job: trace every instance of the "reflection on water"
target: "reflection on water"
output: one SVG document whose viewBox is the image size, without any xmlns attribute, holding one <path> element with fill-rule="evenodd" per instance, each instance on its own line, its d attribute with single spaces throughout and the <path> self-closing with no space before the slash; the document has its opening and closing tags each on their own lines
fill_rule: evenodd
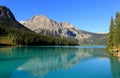
<svg viewBox="0 0 120 78">
<path fill-rule="evenodd" d="M 30 46 L 32 47 L 1 47 L 0 50 L 0 78 L 40 78 L 42 77 L 51 78 L 47 76 L 52 72 L 56 72 L 61 70 L 65 70 L 72 69 L 69 71 L 74 70 L 71 68 L 74 68 L 76 66 L 81 66 L 78 64 L 82 64 L 82 62 L 85 62 L 96 58 L 103 59 L 109 59 L 109 57 L 107 53 L 106 53 L 104 48 L 94 48 L 74 47 L 38 47 L 34 47 Z M 114 65 L 118 65 L 111 60 L 112 72 L 115 71 L 119 72 L 117 70 L 113 70 L 116 66 Z M 113 73 L 113 75 L 116 75 L 116 73 Z M 96 69 L 95 69 L 96 71 L 98 70 Z M 96 78 L 98 78 L 97 75 Z M 108 77 L 110 78 L 109 75 Z M 113 77 L 116 78 L 118 77 Z M 53 76 L 52 78 L 54 78 Z"/>
<path fill-rule="evenodd" d="M 120 78 L 120 58 L 117 58 L 110 56 L 111 61 L 109 62 L 111 62 L 111 66 L 112 74 L 113 78 Z"/>
</svg>

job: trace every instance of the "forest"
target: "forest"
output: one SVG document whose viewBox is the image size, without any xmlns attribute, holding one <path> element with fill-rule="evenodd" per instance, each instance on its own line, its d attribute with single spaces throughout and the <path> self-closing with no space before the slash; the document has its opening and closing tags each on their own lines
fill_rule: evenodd
<svg viewBox="0 0 120 78">
<path fill-rule="evenodd" d="M 40 34 L 37 34 L 33 32 L 26 31 L 20 30 L 13 30 L 6 27 L 1 27 L 0 25 L 0 35 L 4 35 L 3 34 L 8 36 L 8 37 L 13 45 L 77 45 L 77 42 L 73 41 L 75 40 L 65 38 L 63 37 L 64 38 L 53 36 L 44 35 Z"/>
</svg>

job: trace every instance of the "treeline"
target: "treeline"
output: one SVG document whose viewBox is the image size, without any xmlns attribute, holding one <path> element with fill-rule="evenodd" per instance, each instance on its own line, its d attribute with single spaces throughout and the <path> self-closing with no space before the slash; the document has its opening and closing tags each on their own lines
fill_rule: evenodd
<svg viewBox="0 0 120 78">
<path fill-rule="evenodd" d="M 61 37 L 51 36 L 39 34 L 37 34 L 33 32 L 21 30 L 16 29 L 12 29 L 6 26 L 0 26 L 0 34 L 8 34 L 8 36 L 10 39 L 12 43 L 12 44 L 17 45 L 78 45 L 77 41 L 73 40 L 75 39 L 66 38 L 62 37 L 64 38 Z"/>
<path fill-rule="evenodd" d="M 109 31 L 110 29 L 109 36 L 109 42 L 107 48 L 108 50 L 112 50 L 115 49 L 120 50 L 120 12 L 117 12 L 116 15 L 115 21 L 112 16 L 111 18 L 110 24 L 110 28 Z"/>
</svg>

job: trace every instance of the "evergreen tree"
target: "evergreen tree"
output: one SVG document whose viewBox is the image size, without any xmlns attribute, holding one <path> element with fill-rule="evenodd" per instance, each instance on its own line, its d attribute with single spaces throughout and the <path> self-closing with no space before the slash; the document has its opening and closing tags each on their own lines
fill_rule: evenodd
<svg viewBox="0 0 120 78">
<path fill-rule="evenodd" d="M 110 30 L 109 35 L 109 45 L 108 43 L 109 46 L 107 47 L 112 48 L 113 48 L 114 44 L 114 38 L 115 28 L 114 21 L 113 17 L 111 17 L 110 26 L 109 32 Z"/>
<path fill-rule="evenodd" d="M 114 42 L 115 40 L 115 45 L 116 47 L 120 46 L 120 13 L 118 11 L 116 14 L 116 18 L 115 23 L 116 27 L 114 37 L 115 35 L 115 39 Z"/>
</svg>

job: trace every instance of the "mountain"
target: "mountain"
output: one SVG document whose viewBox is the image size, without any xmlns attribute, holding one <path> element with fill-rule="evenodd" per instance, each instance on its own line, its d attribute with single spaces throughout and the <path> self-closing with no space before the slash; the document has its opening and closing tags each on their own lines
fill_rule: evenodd
<svg viewBox="0 0 120 78">
<path fill-rule="evenodd" d="M 18 30 L 31 31 L 31 30 L 22 25 L 18 22 L 16 20 L 14 16 L 10 10 L 10 9 L 5 6 L 0 6 L 0 26 L 3 27 L 8 27 L 16 30 L 17 29 Z"/>
<path fill-rule="evenodd" d="M 49 36 L 48 34 L 38 34 L 34 32 L 30 29 L 29 29 L 23 25 L 16 21 L 15 17 L 14 16 L 10 10 L 10 9 L 5 6 L 0 6 L 0 45 L 45 45 L 43 46 L 48 45 L 78 45 L 77 41 L 73 39 L 69 39 L 65 37 L 53 36 L 54 35 Z"/>
<path fill-rule="evenodd" d="M 20 21 L 21 25 L 22 24 L 33 31 L 37 33 L 40 33 L 50 35 L 58 36 L 63 37 L 67 37 L 74 38 L 80 41 L 78 42 L 81 44 L 106 44 L 107 42 L 107 34 L 103 34 L 103 33 L 101 34 L 89 32 L 75 28 L 75 26 L 67 22 L 57 22 L 53 20 L 48 18 L 44 15 L 39 15 L 41 16 L 34 16 L 30 19 L 26 21 Z"/>
</svg>

